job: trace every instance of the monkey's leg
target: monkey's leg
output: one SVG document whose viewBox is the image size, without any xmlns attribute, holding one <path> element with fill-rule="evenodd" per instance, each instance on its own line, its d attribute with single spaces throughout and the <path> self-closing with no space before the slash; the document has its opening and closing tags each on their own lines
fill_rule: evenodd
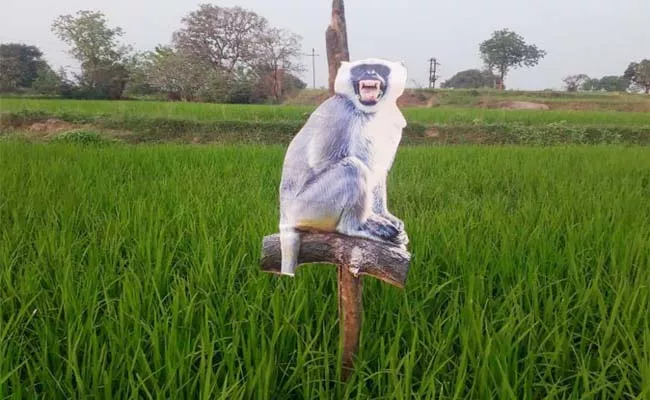
<svg viewBox="0 0 650 400">
<path fill-rule="evenodd" d="M 380 215 L 373 213 L 372 206 L 372 194 L 368 186 L 369 170 L 361 161 L 353 157 L 347 157 L 318 175 L 291 201 L 285 201 L 285 216 L 291 216 L 291 221 L 286 224 L 304 230 L 335 231 L 346 235 L 396 243 L 400 242 L 399 231 L 390 221 Z"/>
<path fill-rule="evenodd" d="M 346 235 L 381 241 L 400 243 L 399 230 L 387 219 L 373 211 L 372 203 L 373 199 L 369 184 L 370 171 L 361 161 L 354 157 L 346 157 L 322 176 L 320 185 L 325 191 L 320 193 L 320 197 L 329 205 L 336 205 L 330 211 L 337 215 L 336 231 Z"/>
<path fill-rule="evenodd" d="M 372 192 L 373 198 L 372 205 L 373 203 L 373 212 L 387 219 L 398 229 L 400 237 L 398 241 L 402 244 L 407 244 L 409 240 L 405 231 L 405 227 L 403 221 L 388 211 L 387 204 L 386 177 L 382 177 L 374 187 Z"/>
<path fill-rule="evenodd" d="M 403 230 L 404 226 L 403 222 L 398 218 L 388 211 L 387 204 L 386 177 L 382 177 L 378 183 L 374 186 L 372 196 L 373 194 L 373 212 L 377 214 L 381 215 L 393 222 L 399 230 Z"/>
</svg>

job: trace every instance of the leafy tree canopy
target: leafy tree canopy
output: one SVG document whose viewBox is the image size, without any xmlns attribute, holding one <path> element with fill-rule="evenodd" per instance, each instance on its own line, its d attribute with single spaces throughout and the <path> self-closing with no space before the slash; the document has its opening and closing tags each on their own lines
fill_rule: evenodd
<svg viewBox="0 0 650 400">
<path fill-rule="evenodd" d="M 634 62 L 630 63 L 624 73 L 624 77 L 634 84 L 642 89 L 646 94 L 650 93 L 650 59 L 645 59 L 639 62 Z"/>
<path fill-rule="evenodd" d="M 42 71 L 46 71 L 50 68 L 46 61 L 42 58 L 43 54 L 41 50 L 35 46 L 28 45 L 20 43 L 8 43 L 4 44 L 0 44 L 0 87 L 4 90 L 26 89 L 31 87 Z"/>
<path fill-rule="evenodd" d="M 108 26 L 105 16 L 99 11 L 80 10 L 74 15 L 61 15 L 52 23 L 52 31 L 62 40 L 71 46 L 70 54 L 80 62 L 83 73 L 77 78 L 81 85 L 83 97 L 120 99 L 129 77 L 129 73 L 126 63 L 130 47 L 118 44 L 118 40 L 123 34 L 123 30 L 119 27 L 112 28 Z"/>
<path fill-rule="evenodd" d="M 500 77 L 488 71 L 482 71 L 478 69 L 467 69 L 459 72 L 441 84 L 442 88 L 476 89 L 479 88 L 493 87 Z"/>
<path fill-rule="evenodd" d="M 542 58 L 546 56 L 546 52 L 534 45 L 527 44 L 521 36 L 514 32 L 507 29 L 503 29 L 494 32 L 491 37 L 480 44 L 479 47 L 482 59 L 490 71 L 496 70 L 500 78 L 498 84 L 501 89 L 505 77 L 510 69 L 521 67 L 523 66 L 530 67 L 537 65 Z"/>
</svg>

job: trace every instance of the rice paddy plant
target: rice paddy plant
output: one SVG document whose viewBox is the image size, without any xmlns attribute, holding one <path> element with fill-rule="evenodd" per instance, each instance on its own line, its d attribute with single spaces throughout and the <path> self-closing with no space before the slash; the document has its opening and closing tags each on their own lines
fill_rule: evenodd
<svg viewBox="0 0 650 400">
<path fill-rule="evenodd" d="M 107 116 L 124 119 L 145 117 L 196 120 L 267 121 L 303 120 L 314 110 L 314 106 L 284 105 L 279 106 L 220 104 L 144 101 L 102 101 L 4 98 L 0 100 L 0 112 L 41 111 L 56 114 L 66 114 L 84 116 Z M 430 124 L 458 124 L 477 123 L 481 124 L 512 123 L 539 125 L 562 121 L 573 124 L 606 126 L 650 126 L 650 115 L 646 112 L 588 111 L 554 110 L 547 111 L 531 110 L 507 110 L 472 108 L 442 108 L 405 108 L 403 112 L 408 121 Z"/>
<path fill-rule="evenodd" d="M 262 236 L 277 232 L 277 190 L 283 153 L 282 147 L 198 147 L 167 145 L 77 145 L 69 143 L 33 144 L 0 142 L 0 398 L 200 398 L 204 399 L 459 398 L 537 399 L 542 398 L 649 398 L 650 386 L 650 149 L 627 147 L 486 148 L 469 146 L 400 148 L 389 182 L 389 207 L 406 222 L 413 259 L 406 287 L 403 291 L 368 278 L 364 284 L 364 322 L 356 371 L 347 385 L 338 382 L 338 331 L 335 269 L 324 266 L 305 266 L 293 279 L 260 273 L 258 263 Z"/>
</svg>

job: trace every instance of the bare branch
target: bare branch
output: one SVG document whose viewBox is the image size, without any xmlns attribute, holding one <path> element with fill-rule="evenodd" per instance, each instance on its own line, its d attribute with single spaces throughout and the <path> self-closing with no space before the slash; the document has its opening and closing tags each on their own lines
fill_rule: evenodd
<svg viewBox="0 0 650 400">
<path fill-rule="evenodd" d="M 183 49 L 199 59 L 209 60 L 217 70 L 223 70 L 230 72 L 241 66 L 250 66 L 254 59 L 256 43 L 268 25 L 267 19 L 251 11 L 238 7 L 221 7 L 203 3 L 198 9 L 189 13 L 182 21 L 185 26 L 173 34 L 173 41 L 176 48 Z"/>
</svg>

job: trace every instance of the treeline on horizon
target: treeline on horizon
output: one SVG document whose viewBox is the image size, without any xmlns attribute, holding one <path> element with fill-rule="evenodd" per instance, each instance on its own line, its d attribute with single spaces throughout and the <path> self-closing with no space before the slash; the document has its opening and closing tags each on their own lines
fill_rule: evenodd
<svg viewBox="0 0 650 400">
<path fill-rule="evenodd" d="M 120 40 L 125 32 L 121 27 L 111 27 L 101 11 L 80 10 L 73 14 L 60 15 L 51 24 L 52 33 L 69 46 L 69 53 L 79 63 L 80 73 L 60 68 L 56 71 L 43 59 L 43 53 L 38 47 L 21 43 L 7 43 L 0 45 L 0 93 L 40 95 L 73 99 L 107 99 L 142 98 L 240 104 L 265 103 L 278 104 L 308 86 L 298 76 L 306 69 L 302 62 L 302 37 L 294 32 L 272 26 L 266 18 L 252 11 L 239 7 L 222 7 L 209 4 L 202 4 L 181 19 L 182 27 L 173 33 L 171 43 L 157 45 L 153 51 L 137 51 Z M 456 89 L 505 88 L 505 78 L 512 69 L 535 66 L 547 55 L 546 51 L 526 42 L 520 35 L 507 29 L 494 31 L 490 38 L 478 45 L 484 66 L 459 72 L 441 84 L 442 88 Z M 622 74 L 594 78 L 581 73 L 564 77 L 565 89 L 570 92 L 585 91 L 650 92 L 650 59 L 630 62 Z"/>
<path fill-rule="evenodd" d="M 0 88 L 2 92 L 48 95 L 80 99 L 122 99 L 126 97 L 150 97 L 161 99 L 229 103 L 279 103 L 288 95 L 307 86 L 298 76 L 305 68 L 299 61 L 302 53 L 302 37 L 290 31 L 274 27 L 263 16 L 240 7 L 225 7 L 203 4 L 182 18 L 182 27 L 173 33 L 171 43 L 158 45 L 153 51 L 135 51 L 133 47 L 120 41 L 125 31 L 119 27 L 111 27 L 101 11 L 80 10 L 74 14 L 61 15 L 53 21 L 51 29 L 57 37 L 69 46 L 69 53 L 80 64 L 80 72 L 76 73 L 61 68 L 56 71 L 43 59 L 43 52 L 37 47 L 19 43 L 4 44 L 0 46 L 1 67 Z"/>
</svg>

